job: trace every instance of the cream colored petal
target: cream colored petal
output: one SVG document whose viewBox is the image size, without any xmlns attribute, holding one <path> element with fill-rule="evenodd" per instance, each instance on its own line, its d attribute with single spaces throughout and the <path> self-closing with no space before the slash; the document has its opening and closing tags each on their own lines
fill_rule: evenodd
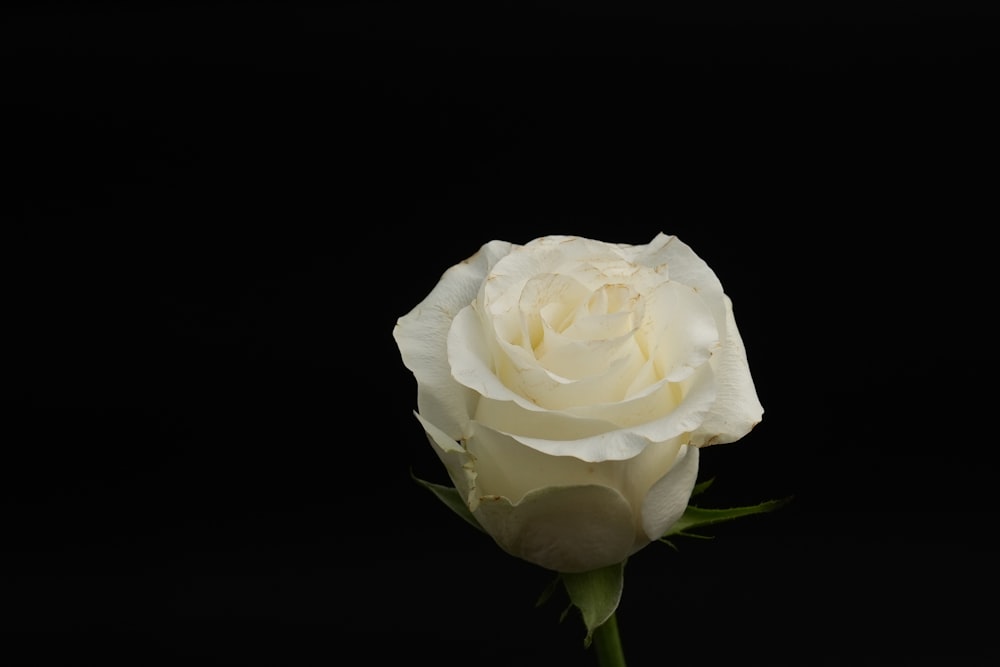
<svg viewBox="0 0 1000 667">
<path fill-rule="evenodd" d="M 462 333 L 462 326 L 479 327 L 479 321 L 471 309 L 460 313 L 455 322 L 456 332 L 455 355 L 451 358 L 457 379 L 482 395 L 475 413 L 476 419 L 499 431 L 509 434 L 523 444 L 550 455 L 571 456 L 592 462 L 628 459 L 637 455 L 651 442 L 665 441 L 699 428 L 715 401 L 715 385 L 712 365 L 704 364 L 690 379 L 674 384 L 660 383 L 649 390 L 620 403 L 591 405 L 559 411 L 546 410 L 510 390 L 486 367 L 485 350 L 467 345 L 463 341 L 475 338 Z"/>
<path fill-rule="evenodd" d="M 467 441 L 468 452 L 477 463 L 477 490 L 482 495 L 501 495 L 515 504 L 535 490 L 549 486 L 606 486 L 617 489 L 635 510 L 635 531 L 643 535 L 639 512 L 651 487 L 669 471 L 686 441 L 686 437 L 648 444 L 644 450 L 634 459 L 590 462 L 567 456 L 551 456 L 521 444 L 511 437 L 475 422 L 473 430 L 474 436 Z"/>
<path fill-rule="evenodd" d="M 692 410 L 715 397 L 704 395 L 712 373 L 711 367 L 706 363 L 694 377 L 674 385 L 661 380 L 638 389 L 630 386 L 624 400 L 607 403 L 588 403 L 560 410 L 552 410 L 532 401 L 506 385 L 490 367 L 494 356 L 499 364 L 512 363 L 505 355 L 507 350 L 498 346 L 493 356 L 482 345 L 470 346 L 464 343 L 466 335 L 461 329 L 468 327 L 473 330 L 479 326 L 472 309 L 456 318 L 454 335 L 456 339 L 451 364 L 456 380 L 470 387 L 487 400 L 513 403 L 521 410 L 551 414 L 559 418 L 557 428 L 563 428 L 568 419 L 596 420 L 622 427 L 657 419 L 673 411 L 677 401 L 687 393 L 694 392 Z M 569 381 L 547 373 L 542 369 L 534 369 L 543 375 L 535 382 L 545 383 L 544 388 L 550 392 L 553 386 Z M 653 375 L 653 370 L 645 365 L 636 371 L 636 376 L 648 381 Z M 513 386 L 524 388 L 520 378 L 515 377 L 510 380 Z M 568 426 L 572 431 L 576 432 L 578 427 Z M 518 369 L 508 371 L 516 374 Z"/>
<path fill-rule="evenodd" d="M 489 339 L 490 333 L 484 329 L 484 324 L 475 306 L 471 305 L 463 309 L 455 316 L 447 335 L 447 361 L 453 378 L 462 385 L 472 390 L 475 394 L 500 400 L 514 401 L 528 409 L 539 409 L 526 399 L 505 385 L 498 375 L 494 351 L 497 347 L 495 341 Z"/>
<path fill-rule="evenodd" d="M 549 486 L 575 486 L 595 484 L 622 488 L 625 478 L 625 469 L 619 464 L 590 462 L 571 456 L 552 456 L 525 445 L 504 433 L 474 421 L 473 436 L 467 440 L 468 453 L 474 458 L 478 472 L 477 484 L 480 495 L 501 495 L 516 503 L 532 491 Z"/>
<path fill-rule="evenodd" d="M 640 394 L 651 393 L 660 382 L 653 361 L 647 358 L 637 370 L 626 390 L 625 396 L 625 400 L 630 400 L 639 396 Z"/>
<path fill-rule="evenodd" d="M 632 459 L 614 463 L 624 467 L 624 476 L 621 489 L 634 508 L 641 508 L 652 486 L 671 470 L 679 454 L 687 443 L 687 433 L 667 441 L 650 443 L 638 456 Z M 637 532 L 644 534 L 640 521 L 637 525 Z M 638 511 L 637 516 L 642 514 Z"/>
<path fill-rule="evenodd" d="M 490 399 L 480 399 L 474 418 L 477 422 L 502 432 L 546 439 L 576 440 L 619 429 L 615 423 L 584 416 L 573 416 L 556 412 L 533 410 L 528 410 L 511 401 L 498 401 Z"/>
<path fill-rule="evenodd" d="M 575 339 L 546 328 L 542 343 L 534 350 L 539 365 L 549 371 L 569 380 L 576 381 L 599 377 L 603 383 L 609 383 L 607 376 L 610 367 L 617 364 L 617 375 L 627 374 L 623 381 L 613 382 L 623 388 L 617 394 L 623 395 L 634 377 L 645 361 L 632 336 L 631 324 L 626 313 L 599 318 L 607 321 L 609 329 L 617 324 L 611 320 L 624 320 L 626 330 L 621 333 L 587 339 Z"/>
<path fill-rule="evenodd" d="M 542 452 L 555 456 L 571 456 L 592 462 L 630 459 L 638 455 L 652 442 L 659 442 L 672 439 L 701 427 L 715 401 L 715 384 L 711 368 L 707 364 L 685 384 L 689 384 L 683 399 L 669 413 L 627 427 L 574 440 L 560 439 L 558 435 L 558 420 L 565 417 L 565 413 L 555 413 L 552 421 L 539 420 L 538 424 L 546 424 L 548 437 L 539 437 L 509 433 L 518 441 Z M 600 413 L 594 410 L 592 419 L 599 419 Z"/>
<path fill-rule="evenodd" d="M 587 462 L 617 461 L 632 458 L 642 452 L 652 440 L 633 429 L 620 429 L 575 440 L 563 440 L 528 436 L 508 433 L 514 439 L 526 446 L 552 456 L 574 457 Z"/>
<path fill-rule="evenodd" d="M 620 244 L 618 252 L 624 260 L 633 264 L 651 269 L 665 280 L 670 278 L 667 246 L 679 242 L 676 237 L 659 233 L 646 245 L 636 245 Z"/>
<path fill-rule="evenodd" d="M 509 254 L 491 270 L 489 280 L 483 285 L 482 298 L 492 314 L 517 310 L 524 287 L 530 279 L 556 273 L 555 269 L 562 263 L 562 253 L 558 243 L 548 242 L 554 237 L 544 237 L 530 242 Z"/>
<path fill-rule="evenodd" d="M 560 274 L 544 273 L 530 278 L 523 284 L 518 295 L 517 309 L 509 311 L 516 316 L 537 316 L 545 320 L 551 328 L 561 330 L 566 322 L 581 304 L 585 304 L 591 295 L 591 291 L 572 276 Z M 499 311 L 495 306 L 489 309 L 492 315 L 499 316 L 508 311 Z"/>
<path fill-rule="evenodd" d="M 491 312 L 497 312 L 516 307 L 522 287 L 529 278 L 545 274 L 562 274 L 571 276 L 592 291 L 604 285 L 617 282 L 628 284 L 641 291 L 644 279 L 635 272 L 635 267 L 622 257 L 622 252 L 617 245 L 580 237 L 556 235 L 538 238 L 520 247 L 502 260 L 494 269 L 483 293 L 485 302 L 498 309 Z"/>
<path fill-rule="evenodd" d="M 447 338 L 452 321 L 459 311 L 474 300 L 482 283 L 491 268 L 515 246 L 507 242 L 493 241 L 486 244 L 474 255 L 463 262 L 448 269 L 427 297 L 410 312 L 398 320 L 393 332 L 404 363 L 414 374 L 418 388 L 418 411 L 454 439 L 460 438 L 474 399 L 467 388 L 454 381 L 448 365 Z"/>
<path fill-rule="evenodd" d="M 762 419 L 763 411 L 751 376 L 744 346 L 733 316 L 732 306 L 728 297 L 723 297 L 726 311 L 726 338 L 723 344 L 722 352 L 713 357 L 712 364 L 715 370 L 717 395 L 714 405 L 699 428 L 692 433 L 692 444 L 700 446 L 734 442 L 747 434 Z"/>
<path fill-rule="evenodd" d="M 644 246 L 637 246 L 628 253 L 632 260 L 645 266 L 653 267 L 669 276 L 670 280 L 697 289 L 709 303 L 714 302 L 723 292 L 722 286 L 717 276 L 705 261 L 696 254 L 692 248 L 675 237 L 659 234 L 651 243 Z"/>
<path fill-rule="evenodd" d="M 683 380 L 705 363 L 719 346 L 720 333 L 711 309 L 693 288 L 672 281 L 661 285 L 652 293 L 646 296 L 644 320 L 637 334 L 641 345 L 648 349 L 651 357 L 657 365 L 658 375 L 672 382 Z"/>
<path fill-rule="evenodd" d="M 475 515 L 487 532 L 493 536 L 499 546 L 512 555 L 557 572 L 585 572 L 621 562 L 631 553 L 635 538 L 633 516 L 628 503 L 620 493 L 608 487 L 592 485 L 567 487 L 548 487 L 531 492 L 520 503 L 514 504 L 502 496 L 483 496 Z"/>
<path fill-rule="evenodd" d="M 748 433 L 762 418 L 763 410 L 755 390 L 742 340 L 734 318 L 731 300 L 724 294 L 722 285 L 714 271 L 688 246 L 674 237 L 660 235 L 636 256 L 635 260 L 647 264 L 667 264 L 671 280 L 695 288 L 712 311 L 718 326 L 721 346 L 709 362 L 715 370 L 718 398 L 704 424 L 692 434 L 692 444 L 703 446 L 736 441 Z"/>
<path fill-rule="evenodd" d="M 474 396 L 480 396 L 499 401 L 512 401 L 525 410 L 547 411 L 561 406 L 545 404 L 544 398 L 557 388 L 570 384 L 569 380 L 561 378 L 539 366 L 538 361 L 521 347 L 502 341 L 489 341 L 489 331 L 484 332 L 484 324 L 476 308 L 470 305 L 457 314 L 448 333 L 447 351 L 448 363 L 454 380 L 471 390 Z M 586 388 L 577 387 L 578 394 L 586 394 Z M 589 401 L 583 401 L 583 405 L 588 405 Z M 566 393 L 574 391 L 567 388 Z"/>
<path fill-rule="evenodd" d="M 650 541 L 658 539 L 681 517 L 686 508 L 697 479 L 699 455 L 699 450 L 692 446 L 683 446 L 678 454 L 673 466 L 666 475 L 653 484 L 642 505 L 642 528 Z M 637 544 L 636 548 L 641 548 L 642 544 Z"/>
<path fill-rule="evenodd" d="M 478 505 L 477 476 L 474 458 L 463 447 L 444 432 L 416 413 L 415 414 L 418 420 L 424 429 L 433 448 L 444 465 L 450 478 L 470 509 L 474 511 Z"/>
</svg>

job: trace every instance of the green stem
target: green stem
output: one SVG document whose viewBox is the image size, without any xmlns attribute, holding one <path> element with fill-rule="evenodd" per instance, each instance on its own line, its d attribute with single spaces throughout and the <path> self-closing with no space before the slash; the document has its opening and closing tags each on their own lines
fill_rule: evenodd
<svg viewBox="0 0 1000 667">
<path fill-rule="evenodd" d="M 625 667 L 625 660 L 621 641 L 619 633 L 616 615 L 613 613 L 605 622 L 594 630 L 593 641 L 600 667 Z"/>
</svg>

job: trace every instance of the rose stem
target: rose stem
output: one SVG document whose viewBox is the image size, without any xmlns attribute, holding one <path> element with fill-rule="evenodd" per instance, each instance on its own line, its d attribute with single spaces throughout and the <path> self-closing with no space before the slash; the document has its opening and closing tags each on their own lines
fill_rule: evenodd
<svg viewBox="0 0 1000 667">
<path fill-rule="evenodd" d="M 598 664 L 602 667 L 622 667 L 626 665 L 619 633 L 616 615 L 613 613 L 604 623 L 595 629 L 593 639 L 598 659 Z"/>
</svg>

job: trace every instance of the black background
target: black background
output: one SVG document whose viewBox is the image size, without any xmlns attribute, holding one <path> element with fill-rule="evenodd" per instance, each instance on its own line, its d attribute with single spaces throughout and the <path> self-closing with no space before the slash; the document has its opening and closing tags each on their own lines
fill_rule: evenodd
<svg viewBox="0 0 1000 667">
<path fill-rule="evenodd" d="M 995 596 L 993 379 L 1000 369 L 992 322 L 996 167 L 996 16 L 962 6 L 729 7 L 719 4 L 666 13 L 653 6 L 540 5 L 532 12 L 294 3 L 39 5 L 9 13 L 2 24 L 4 136 L 4 434 L 0 462 L 3 642 L 0 663 L 355 664 L 441 662 L 487 665 L 596 664 L 576 617 L 558 622 L 564 599 L 533 607 L 550 575 L 505 555 L 411 482 L 409 474 L 446 481 L 412 414 L 416 388 L 391 339 L 392 325 L 430 291 L 442 271 L 493 238 L 522 243 L 551 232 L 643 244 L 660 231 L 679 236 L 713 266 L 732 297 L 765 413 L 764 422 L 740 443 L 703 450 L 701 478 L 717 477 L 704 504 L 724 506 L 795 495 L 785 510 L 712 529 L 715 540 L 651 546 L 630 560 L 619 618 L 630 665 L 835 665 L 990 664 Z"/>
</svg>

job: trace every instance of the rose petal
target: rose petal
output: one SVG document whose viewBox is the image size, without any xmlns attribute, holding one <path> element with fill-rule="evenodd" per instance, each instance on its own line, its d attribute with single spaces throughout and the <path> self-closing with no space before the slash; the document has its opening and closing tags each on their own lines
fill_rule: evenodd
<svg viewBox="0 0 1000 667">
<path fill-rule="evenodd" d="M 660 272 L 669 273 L 673 276 L 669 269 L 669 258 L 676 248 L 667 248 L 673 244 L 681 243 L 677 237 L 664 234 L 660 232 L 648 244 L 638 245 L 618 244 L 618 252 L 623 258 L 630 262 L 655 269 Z"/>
<path fill-rule="evenodd" d="M 479 473 L 477 479 L 478 490 L 481 495 L 501 495 L 516 503 L 532 491 L 549 486 L 576 486 L 596 484 L 621 488 L 624 475 L 621 464 L 588 462 L 572 456 L 552 456 L 525 445 L 508 435 L 474 421 L 473 436 L 467 440 L 468 452 L 474 459 Z"/>
<path fill-rule="evenodd" d="M 714 303 L 723 293 L 723 288 L 717 276 L 707 263 L 694 252 L 692 248 L 673 236 L 668 236 L 660 233 L 648 245 L 625 248 L 625 255 L 632 261 L 668 274 L 670 280 L 693 288 L 702 293 L 707 303 Z"/>
<path fill-rule="evenodd" d="M 477 488 L 481 495 L 501 495 L 516 503 L 532 491 L 549 486 L 582 486 L 595 484 L 614 488 L 621 492 L 634 509 L 641 508 L 651 487 L 670 470 L 687 440 L 686 436 L 649 444 L 639 455 L 631 459 L 599 462 L 588 462 L 572 457 L 553 457 L 519 443 L 516 439 L 476 422 L 473 428 L 474 435 L 467 442 L 468 453 L 475 460 L 478 473 Z M 636 510 L 635 530 L 642 533 Z"/>
<path fill-rule="evenodd" d="M 703 423 L 692 433 L 692 444 L 703 446 L 734 442 L 746 435 L 762 419 L 763 409 L 755 390 L 742 340 L 735 322 L 730 298 L 723 296 L 726 313 L 726 338 L 721 352 L 713 357 L 712 364 L 715 370 L 717 396 L 713 408 L 706 416 Z"/>
<path fill-rule="evenodd" d="M 567 487 L 548 487 L 531 492 L 516 504 L 501 496 L 484 496 L 474 515 L 501 547 L 510 554 L 556 572 L 585 572 L 621 562 L 630 554 L 635 538 L 632 513 L 628 503 L 618 491 L 604 486 L 591 485 Z"/>
<path fill-rule="evenodd" d="M 645 361 L 630 331 L 623 334 L 601 339 L 575 340 L 557 332 L 546 329 L 543 342 L 536 350 L 536 356 L 541 367 L 569 381 L 577 382 L 600 377 L 602 382 L 608 383 L 612 381 L 607 376 L 609 369 L 615 365 L 615 376 L 624 376 L 622 380 L 617 380 L 613 383 L 626 388 Z M 624 389 L 613 393 L 624 396 Z"/>
<path fill-rule="evenodd" d="M 709 359 L 714 350 L 718 349 L 720 333 L 711 309 L 694 288 L 672 281 L 660 285 L 653 293 L 644 296 L 645 314 L 643 323 L 636 335 L 642 345 L 646 347 L 658 370 L 658 376 L 672 382 L 685 379 Z"/>
<path fill-rule="evenodd" d="M 448 365 L 447 339 L 449 329 L 456 314 L 474 300 L 489 270 L 515 246 L 507 242 L 491 241 L 481 247 L 477 253 L 461 263 L 448 269 L 428 296 L 409 313 L 398 320 L 393 332 L 404 363 L 414 373 L 418 389 L 418 411 L 455 440 L 462 437 L 463 425 L 467 420 L 475 398 L 467 388 L 454 381 Z"/>
<path fill-rule="evenodd" d="M 482 396 L 489 396 L 504 400 L 528 402 L 503 384 L 495 372 L 492 349 L 493 345 L 488 339 L 479 313 L 474 305 L 469 305 L 458 312 L 451 323 L 447 335 L 446 348 L 447 364 L 453 379 Z"/>
<path fill-rule="evenodd" d="M 679 452 L 673 466 L 667 474 L 654 483 L 642 504 L 642 527 L 649 540 L 659 539 L 684 513 L 697 479 L 699 450 L 692 446 L 684 446 Z M 636 544 L 637 548 L 641 548 L 645 544 Z"/>
<path fill-rule="evenodd" d="M 644 360 L 633 340 L 623 339 L 589 345 L 577 342 L 568 343 L 565 350 L 551 350 L 547 357 L 552 363 L 537 359 L 520 348 L 501 341 L 495 359 L 498 366 L 497 373 L 504 385 L 518 395 L 545 410 L 562 410 L 599 404 L 616 403 L 624 399 L 633 379 L 642 367 Z M 568 370 L 561 364 L 572 365 L 572 358 L 566 358 L 574 353 L 585 356 L 598 356 L 607 367 L 601 373 L 587 373 L 596 370 L 580 360 L 579 365 L 584 377 L 574 378 L 571 369 L 566 376 L 561 373 Z"/>
<path fill-rule="evenodd" d="M 510 401 L 497 401 L 489 399 L 481 399 L 474 415 L 475 421 L 505 433 L 547 439 L 577 440 L 619 429 L 619 425 L 603 420 L 535 410 L 527 410 Z"/>
<path fill-rule="evenodd" d="M 530 436 L 501 431 L 526 446 L 552 456 L 571 457 L 590 462 L 616 461 L 633 458 L 643 451 L 652 441 L 647 437 L 633 429 L 620 429 L 573 440 L 563 440 Z M 687 429 L 680 428 L 682 432 Z"/>
<path fill-rule="evenodd" d="M 487 399 L 513 402 L 524 410 L 539 411 L 552 411 L 535 403 L 505 384 L 498 375 L 504 373 L 494 368 L 494 353 L 487 344 L 480 315 L 474 306 L 469 306 L 457 314 L 448 335 L 447 353 L 452 374 L 455 380 Z M 532 369 L 544 376 L 545 370 L 537 368 L 537 360 L 517 357 L 517 367 L 511 372 Z M 581 416 L 587 419 L 596 414 L 598 419 L 603 419 L 601 405 L 588 404 L 580 408 Z M 498 347 L 503 358 L 497 362 L 514 363 L 505 353 L 516 356 L 518 348 Z M 556 384 L 560 381 L 549 374 L 546 381 Z M 641 399 L 645 394 L 641 393 L 632 399 Z M 646 393 L 652 393 L 656 388 L 651 386 Z M 573 410 L 565 411 L 571 418 Z M 534 382 L 545 382 L 541 378 Z"/>
<path fill-rule="evenodd" d="M 509 435 L 521 443 L 552 456 L 569 456 L 592 462 L 631 459 L 640 453 L 652 442 L 666 441 L 699 428 L 704 421 L 715 400 L 715 385 L 711 368 L 707 364 L 692 377 L 680 385 L 685 385 L 685 397 L 674 409 L 659 417 L 655 417 L 618 429 L 569 441 L 561 427 L 572 418 L 568 413 L 544 412 L 532 420 L 519 421 L 516 417 L 518 405 L 490 404 L 490 426 Z M 536 429 L 528 434 L 520 433 L 522 426 Z M 595 408 L 592 419 L 598 419 L 601 412 Z M 671 390 L 668 385 L 663 391 Z"/>
<path fill-rule="evenodd" d="M 450 478 L 470 509 L 474 511 L 478 504 L 477 475 L 473 457 L 460 445 L 443 431 L 416 413 L 414 414 L 424 429 L 433 448 L 444 465 Z"/>
<path fill-rule="evenodd" d="M 491 271 L 490 280 L 483 285 L 483 302 L 489 305 L 492 314 L 516 309 L 524 286 L 530 278 L 547 274 L 565 274 L 583 283 L 590 292 L 608 281 L 601 274 L 600 267 L 592 267 L 588 270 L 580 271 L 580 265 L 590 259 L 607 262 L 608 248 L 606 243 L 578 237 L 553 235 L 535 239 L 505 256 Z"/>
<path fill-rule="evenodd" d="M 660 234 L 648 246 L 629 251 L 633 260 L 647 265 L 668 264 L 670 279 L 696 289 L 711 308 L 717 323 L 721 343 L 721 351 L 714 354 L 710 362 L 715 370 L 718 398 L 711 412 L 706 415 L 705 423 L 692 434 L 692 444 L 699 446 L 735 442 L 748 433 L 762 419 L 763 409 L 757 396 L 742 341 L 733 315 L 732 304 L 714 271 L 688 246 L 676 238 Z"/>
<path fill-rule="evenodd" d="M 621 490 L 634 508 L 640 510 L 652 486 L 671 470 L 688 439 L 687 433 L 665 441 L 651 443 L 635 458 L 610 464 L 624 467 L 625 475 L 621 483 Z M 640 534 L 644 532 L 641 525 L 641 510 L 637 512 L 636 532 Z"/>
</svg>

